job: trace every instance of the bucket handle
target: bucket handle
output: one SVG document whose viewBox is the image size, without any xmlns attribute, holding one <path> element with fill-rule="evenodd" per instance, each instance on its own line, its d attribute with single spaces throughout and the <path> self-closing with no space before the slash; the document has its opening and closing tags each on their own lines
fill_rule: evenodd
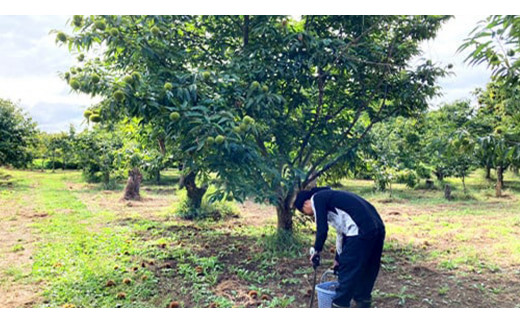
<svg viewBox="0 0 520 323">
<path fill-rule="evenodd" d="M 333 270 L 329 269 L 327 270 L 323 273 L 323 274 L 320 279 L 320 283 L 323 283 L 325 279 L 326 278 L 330 276 L 337 276 L 334 272 Z"/>
</svg>

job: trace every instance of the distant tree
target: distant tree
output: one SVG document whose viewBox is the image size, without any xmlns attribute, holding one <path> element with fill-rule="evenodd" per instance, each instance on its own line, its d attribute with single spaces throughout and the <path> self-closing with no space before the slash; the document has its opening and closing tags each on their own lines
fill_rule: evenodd
<svg viewBox="0 0 520 323">
<path fill-rule="evenodd" d="M 463 186 L 464 194 L 467 194 L 467 189 L 465 179 L 474 168 L 477 162 L 475 158 L 476 139 L 474 135 L 464 128 L 459 128 L 451 134 L 448 140 L 446 154 L 447 163 L 452 170 L 455 176 L 461 178 Z"/>
<path fill-rule="evenodd" d="M 485 91 L 480 90 L 479 101 L 479 116 L 481 123 L 492 129 L 486 134 L 482 134 L 479 140 L 480 144 L 480 155 L 488 164 L 493 163 L 497 171 L 496 195 L 501 196 L 501 190 L 504 186 L 503 179 L 503 173 L 509 165 L 520 165 L 520 111 L 518 103 L 520 99 L 520 16 L 508 15 L 495 15 L 488 17 L 479 23 L 460 47 L 459 51 L 469 50 L 469 54 L 466 59 L 471 65 L 486 64 L 492 71 L 492 81 L 487 86 Z"/>
<path fill-rule="evenodd" d="M 501 191 L 505 186 L 503 178 L 503 174 L 509 166 L 520 164 L 520 114 L 518 111 L 518 99 L 520 96 L 517 89 L 511 87 L 499 81 L 488 83 L 486 90 L 480 90 L 478 98 L 479 106 L 475 119 L 479 127 L 479 132 L 477 156 L 481 159 L 481 164 L 484 163 L 495 169 L 497 174 L 496 195 L 501 197 Z"/>
<path fill-rule="evenodd" d="M 167 143 L 162 132 L 149 125 L 142 127 L 139 126 L 139 120 L 135 119 L 123 120 L 114 126 L 120 132 L 125 139 L 121 148 L 116 151 L 115 165 L 121 171 L 129 174 L 128 184 L 125 190 L 125 199 L 140 199 L 139 189 L 142 178 L 142 170 L 150 177 L 156 180 L 158 185 L 160 181 L 160 173 L 169 163 L 171 159 L 166 155 Z"/>
<path fill-rule="evenodd" d="M 54 172 L 56 168 L 56 163 L 63 153 L 62 148 L 64 144 L 63 137 L 58 134 L 50 134 L 49 137 L 48 147 L 47 154 L 48 152 L 48 157 L 50 157 L 52 167 L 51 165 L 52 172 Z"/>
<path fill-rule="evenodd" d="M 70 124 L 68 132 L 64 132 L 64 136 L 63 141 L 64 143 L 61 148 L 62 150 L 62 162 L 63 164 L 62 169 L 64 170 L 68 168 L 76 168 L 77 162 L 77 155 L 75 150 L 76 130 L 74 125 Z"/>
<path fill-rule="evenodd" d="M 143 152 L 142 169 L 149 178 L 155 180 L 156 184 L 160 184 L 161 180 L 161 171 L 167 167 L 172 166 L 175 161 L 178 160 L 178 153 L 176 148 L 166 134 L 162 128 L 151 125 L 143 127 L 136 127 L 136 140 L 138 143 L 140 148 Z"/>
<path fill-rule="evenodd" d="M 85 179 L 90 182 L 102 182 L 106 189 L 114 188 L 114 179 L 117 178 L 117 167 L 116 162 L 117 152 L 123 145 L 124 138 L 121 133 L 113 130 L 104 128 L 100 126 L 96 126 L 89 130 L 85 130 L 77 135 L 76 144 L 76 150 L 78 154 L 79 162 L 81 168 Z"/>
<path fill-rule="evenodd" d="M 78 165 L 78 158 L 76 148 L 76 131 L 73 125 L 71 124 L 68 132 L 51 133 L 43 132 L 39 132 L 36 137 L 36 141 L 34 146 L 32 149 L 32 153 L 35 157 L 40 159 L 40 164 L 33 164 L 33 167 L 43 169 L 50 169 L 55 170 L 56 168 L 69 169 L 77 169 Z"/>
<path fill-rule="evenodd" d="M 447 176 L 454 176 L 465 178 L 473 162 L 469 158 L 473 156 L 473 152 L 460 145 L 466 144 L 470 145 L 474 143 L 473 134 L 470 130 L 472 126 L 474 110 L 469 101 L 457 101 L 450 104 L 446 104 L 435 110 L 429 111 L 425 116 L 425 133 L 423 138 L 425 151 L 424 155 L 425 159 L 424 161 L 432 166 L 434 174 L 440 182 Z"/>
<path fill-rule="evenodd" d="M 32 152 L 37 140 L 37 133 L 36 124 L 22 109 L 19 105 L 11 101 L 0 98 L 0 165 L 10 165 L 19 168 L 27 167 L 32 161 L 34 157 Z"/>
<path fill-rule="evenodd" d="M 372 132 L 368 135 L 367 144 L 363 149 L 364 155 L 367 160 L 372 171 L 372 175 L 379 189 L 384 190 L 393 182 L 404 183 L 413 188 L 417 183 L 420 178 L 429 178 L 429 171 L 425 162 L 425 152 L 424 148 L 425 144 L 423 139 L 425 126 L 423 117 L 419 116 L 411 118 L 397 117 L 375 125 Z"/>
</svg>

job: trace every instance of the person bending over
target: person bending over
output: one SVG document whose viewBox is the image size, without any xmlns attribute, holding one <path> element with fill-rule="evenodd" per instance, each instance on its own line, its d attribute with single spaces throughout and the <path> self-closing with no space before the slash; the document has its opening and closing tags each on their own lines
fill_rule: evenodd
<svg viewBox="0 0 520 323">
<path fill-rule="evenodd" d="M 327 187 L 318 187 L 310 190 L 300 191 L 297 195 L 294 205 L 299 211 L 307 215 L 314 215 L 316 226 L 316 234 L 314 248 L 315 252 L 311 257 L 311 262 L 322 250 L 327 236 L 329 225 L 335 228 L 337 233 L 336 246 L 336 253 L 334 265 L 337 270 L 339 285 L 332 303 L 332 307 L 350 307 L 351 299 L 355 301 L 357 307 L 371 307 L 372 299 L 371 295 L 379 270 L 385 235 L 385 226 L 380 216 L 374 206 L 360 196 L 350 192 L 331 189 Z"/>
</svg>

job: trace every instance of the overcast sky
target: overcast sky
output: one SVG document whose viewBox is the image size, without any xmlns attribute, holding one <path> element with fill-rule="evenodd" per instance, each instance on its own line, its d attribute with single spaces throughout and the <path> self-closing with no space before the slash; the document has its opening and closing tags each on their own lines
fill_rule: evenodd
<svg viewBox="0 0 520 323">
<path fill-rule="evenodd" d="M 76 63 L 66 48 L 55 45 L 55 36 L 48 33 L 53 29 L 67 30 L 67 19 L 71 16 L 13 16 L 1 15 L 0 20 L 0 97 L 18 102 L 38 124 L 41 130 L 52 132 L 67 130 L 70 123 L 80 127 L 83 120 L 82 115 L 84 109 L 94 102 L 89 96 L 71 93 L 69 86 L 57 75 L 65 70 Z M 459 99 L 470 99 L 472 91 L 478 87 L 482 87 L 488 82 L 490 73 L 485 66 L 470 67 L 463 63 L 466 54 L 457 54 L 456 51 L 462 41 L 484 16 L 456 16 L 443 26 L 436 38 L 423 44 L 423 58 L 444 65 L 452 63 L 455 75 L 441 80 L 444 96 L 431 102 L 433 106 Z"/>
</svg>

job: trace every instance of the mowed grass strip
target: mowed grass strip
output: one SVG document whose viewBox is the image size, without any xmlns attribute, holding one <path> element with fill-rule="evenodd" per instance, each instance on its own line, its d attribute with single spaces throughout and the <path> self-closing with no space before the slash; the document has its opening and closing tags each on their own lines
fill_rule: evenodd
<svg viewBox="0 0 520 323">
<path fill-rule="evenodd" d="M 64 182 L 78 177 L 79 173 L 35 174 L 35 178 L 40 184 L 34 200 L 38 207 L 50 215 L 34 226 L 42 239 L 34 256 L 33 275 L 46 283 L 43 307 L 137 307 L 146 306 L 146 300 L 152 296 L 156 282 L 152 279 L 141 280 L 147 269 L 141 269 L 138 273 L 131 269 L 136 266 L 131 256 L 137 251 L 130 238 L 130 228 L 122 226 L 110 226 L 104 225 L 114 217 L 110 212 L 104 211 L 94 213 L 88 210 L 87 205 L 78 199 L 74 191 L 68 189 Z"/>
</svg>

